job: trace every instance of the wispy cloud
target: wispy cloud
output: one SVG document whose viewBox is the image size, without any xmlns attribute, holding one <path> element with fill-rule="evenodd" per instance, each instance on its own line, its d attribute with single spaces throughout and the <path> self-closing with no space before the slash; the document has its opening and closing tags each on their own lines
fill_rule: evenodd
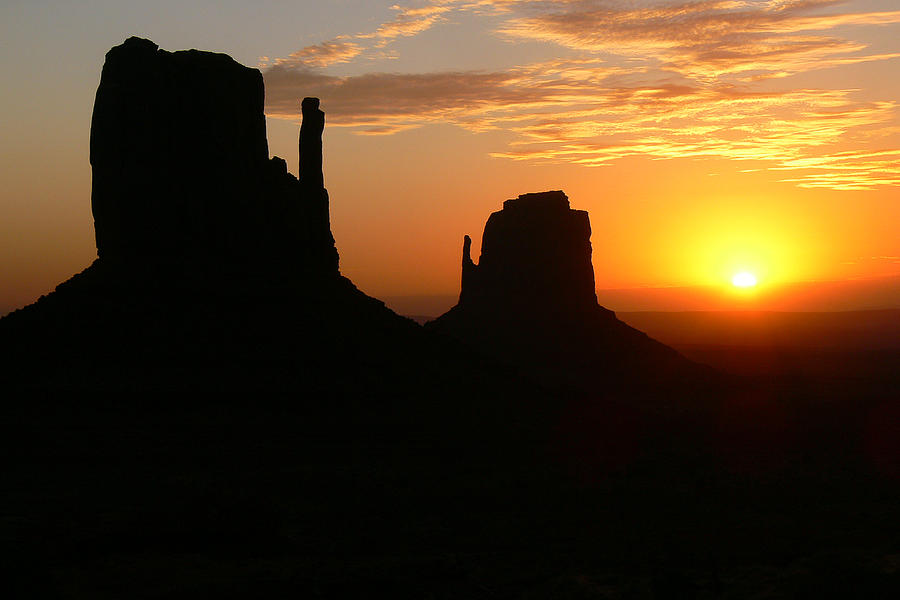
<svg viewBox="0 0 900 600">
<path fill-rule="evenodd" d="M 891 149 L 872 152 L 852 151 L 816 156 L 805 156 L 782 162 L 781 166 L 774 169 L 808 171 L 803 177 L 782 180 L 796 183 L 802 187 L 853 190 L 864 190 L 882 186 L 900 186 L 900 149 Z"/>
<path fill-rule="evenodd" d="M 900 24 L 900 12 L 840 12 L 845 3 L 834 0 L 699 0 L 695 1 L 485 0 L 440 0 L 412 8 L 394 7 L 396 17 L 369 33 L 332 40 L 269 62 L 266 74 L 269 114 L 295 118 L 298 97 L 317 94 L 326 104 L 331 125 L 350 127 L 363 134 L 389 134 L 435 122 L 451 123 L 476 131 L 499 129 L 517 134 L 511 145 L 492 154 L 510 160 L 571 162 L 588 166 L 604 166 L 623 157 L 641 155 L 655 158 L 712 157 L 769 162 L 770 168 L 792 173 L 783 179 L 801 186 L 853 190 L 900 185 L 900 150 L 888 148 L 877 151 L 846 150 L 848 143 L 898 128 L 894 101 L 862 101 L 858 90 L 791 87 L 785 78 L 813 70 L 900 57 L 900 53 L 866 53 L 866 43 L 833 35 L 836 27 Z M 321 69 L 382 48 L 399 37 L 416 35 L 442 22 L 452 11 L 489 12 L 502 15 L 496 33 L 505 39 L 545 41 L 569 49 L 569 57 L 489 72 L 468 71 L 415 74 L 377 73 L 337 77 Z M 772 91 L 773 79 L 783 88 Z"/>
<path fill-rule="evenodd" d="M 356 43 L 339 38 L 318 44 L 310 45 L 288 55 L 288 57 L 271 59 L 262 56 L 259 67 L 264 68 L 280 67 L 285 68 L 320 68 L 335 64 L 348 62 L 359 55 L 362 51 L 362 47 Z"/>
<path fill-rule="evenodd" d="M 379 26 L 374 32 L 367 34 L 358 34 L 357 37 L 361 39 L 376 39 L 376 46 L 383 47 L 397 38 L 414 36 L 429 29 L 442 20 L 445 14 L 453 10 L 456 2 L 451 1 L 436 2 L 420 7 L 403 7 L 395 5 L 391 8 L 397 12 L 395 18 Z"/>
<path fill-rule="evenodd" d="M 841 264 L 849 265 L 866 264 L 884 264 L 891 265 L 893 264 L 900 265 L 900 256 L 891 256 L 877 256 L 859 257 L 855 260 L 841 261 Z"/>
</svg>

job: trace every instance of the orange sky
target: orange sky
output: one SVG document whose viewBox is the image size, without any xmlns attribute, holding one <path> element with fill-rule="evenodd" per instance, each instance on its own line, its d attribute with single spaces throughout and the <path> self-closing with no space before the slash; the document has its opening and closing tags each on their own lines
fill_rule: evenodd
<svg viewBox="0 0 900 600">
<path fill-rule="evenodd" d="M 285 158 L 296 173 L 297 98 L 319 95 L 326 115 L 325 172 L 342 272 L 375 297 L 458 293 L 460 248 L 463 234 L 473 235 L 476 256 L 484 221 L 506 199 L 526 192 L 563 189 L 574 207 L 591 212 L 596 283 L 602 289 L 709 286 L 727 293 L 735 271 L 750 270 L 761 280 L 752 302 L 765 308 L 767 292 L 794 282 L 868 280 L 900 275 L 900 116 L 899 112 L 900 8 L 891 0 L 808 0 L 592 1 L 444 0 L 402 4 L 345 1 L 326 4 L 261 2 L 252 11 L 240 2 L 156 3 L 100 2 L 88 9 L 17 2 L 0 8 L 1 34 L 17 52 L 0 58 L 4 81 L 13 82 L 3 94 L 0 175 L 0 313 L 25 304 L 90 263 L 94 256 L 88 156 L 90 113 L 105 50 L 133 34 L 148 37 L 169 50 L 191 47 L 226 52 L 245 64 L 259 64 L 266 77 L 270 152 Z M 734 307 L 745 306 L 749 298 L 734 296 Z"/>
</svg>

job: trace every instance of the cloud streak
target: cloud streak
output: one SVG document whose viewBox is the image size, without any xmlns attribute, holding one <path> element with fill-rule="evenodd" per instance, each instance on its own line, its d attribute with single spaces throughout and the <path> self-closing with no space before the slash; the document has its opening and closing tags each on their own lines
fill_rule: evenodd
<svg viewBox="0 0 900 600">
<path fill-rule="evenodd" d="M 415 36 L 429 29 L 442 20 L 445 14 L 453 10 L 456 3 L 452 1 L 446 2 L 437 2 L 418 8 L 409 7 L 393 6 L 393 10 L 397 11 L 395 18 L 379 26 L 372 34 L 360 34 L 356 37 L 362 39 L 375 39 L 377 47 L 383 47 L 398 38 Z"/>
<path fill-rule="evenodd" d="M 273 60 L 265 58 L 259 66 L 263 68 L 279 67 L 284 68 L 321 68 L 335 64 L 348 62 L 361 54 L 363 49 L 359 44 L 339 38 L 318 44 L 308 46 L 290 54 L 285 58 L 277 58 Z"/>
</svg>

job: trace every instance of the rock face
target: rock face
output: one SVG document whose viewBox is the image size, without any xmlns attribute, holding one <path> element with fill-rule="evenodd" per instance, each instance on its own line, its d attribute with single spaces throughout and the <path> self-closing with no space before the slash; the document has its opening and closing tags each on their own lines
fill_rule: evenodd
<svg viewBox="0 0 900 600">
<path fill-rule="evenodd" d="M 599 305 L 595 292 L 590 240 L 591 230 L 588 212 L 570 209 L 568 197 L 561 190 L 521 195 L 503 203 L 503 209 L 490 215 L 484 230 L 481 255 L 477 265 L 470 257 L 471 239 L 465 235 L 463 247 L 461 292 L 458 304 L 425 327 L 467 342 L 485 354 L 534 371 L 544 371 L 572 383 L 589 387 L 599 381 L 651 372 L 657 375 L 668 373 L 691 373 L 695 366 L 669 348 L 618 320 L 613 312 Z"/>
<path fill-rule="evenodd" d="M 283 159 L 269 159 L 265 127 L 263 78 L 258 70 L 244 67 L 226 55 L 197 51 L 166 52 L 147 40 L 134 37 L 108 51 L 96 97 L 91 129 L 92 203 L 98 252 L 101 262 L 137 268 L 161 267 L 172 276 L 217 270 L 232 273 L 263 268 L 337 275 L 337 255 L 328 222 L 328 201 L 322 180 L 321 137 L 325 119 L 313 98 L 304 102 L 304 124 L 301 135 L 303 184 L 287 173 Z"/>
</svg>

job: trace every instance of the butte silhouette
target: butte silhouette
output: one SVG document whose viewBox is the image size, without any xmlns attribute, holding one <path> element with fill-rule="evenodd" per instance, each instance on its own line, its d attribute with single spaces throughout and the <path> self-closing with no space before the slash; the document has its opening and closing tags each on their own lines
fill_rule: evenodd
<svg viewBox="0 0 900 600">
<path fill-rule="evenodd" d="M 323 183 L 321 138 L 325 120 L 316 98 L 303 99 L 299 140 L 300 178 L 293 177 L 280 157 L 269 158 L 265 126 L 263 80 L 260 71 L 242 66 L 226 55 L 197 51 L 166 52 L 149 40 L 132 37 L 107 53 L 93 113 L 89 148 L 93 175 L 92 205 L 98 257 L 92 265 L 31 305 L 0 320 L 0 346 L 10 378 L 27 386 L 141 390 L 190 388 L 229 391 L 237 389 L 314 390 L 333 384 L 339 372 L 360 371 L 379 382 L 385 368 L 395 384 L 408 353 L 417 354 L 422 329 L 364 294 L 339 272 L 339 258 L 330 229 L 328 195 Z M 352 387 L 365 387 L 366 377 L 346 376 Z"/>
<path fill-rule="evenodd" d="M 670 380 L 699 374 L 702 370 L 669 348 L 617 319 L 615 313 L 599 305 L 595 291 L 590 242 L 591 229 L 588 212 L 570 209 L 568 197 L 561 191 L 525 194 L 504 202 L 502 210 L 491 214 L 484 229 L 481 255 L 477 266 L 470 256 L 471 238 L 465 235 L 463 246 L 461 288 L 458 304 L 442 316 L 426 324 L 426 328 L 456 337 L 493 357 L 589 388 L 600 382 L 628 381 L 632 383 L 647 382 L 648 378 Z"/>
</svg>

